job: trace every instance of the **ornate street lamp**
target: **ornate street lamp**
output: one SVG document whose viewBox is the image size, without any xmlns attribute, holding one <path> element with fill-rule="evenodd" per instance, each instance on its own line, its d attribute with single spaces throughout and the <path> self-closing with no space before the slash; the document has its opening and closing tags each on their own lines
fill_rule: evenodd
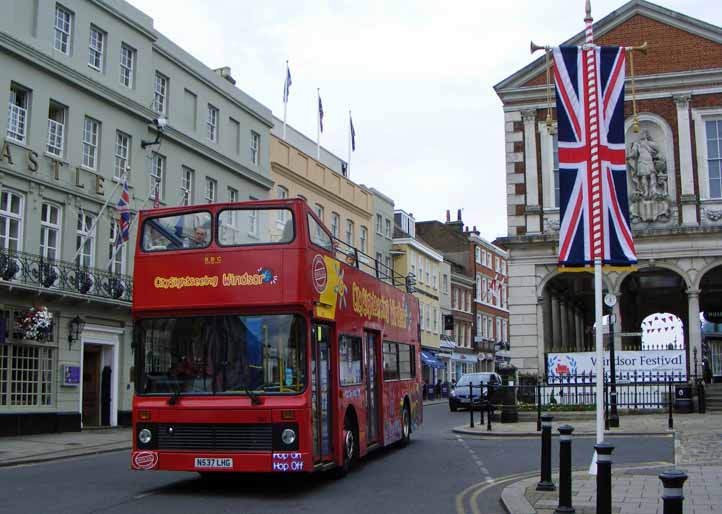
<svg viewBox="0 0 722 514">
<path fill-rule="evenodd" d="M 85 325 L 85 321 L 81 319 L 77 314 L 70 322 L 69 327 L 68 340 L 69 346 L 69 350 L 72 349 L 72 343 L 79 341 Z"/>
</svg>

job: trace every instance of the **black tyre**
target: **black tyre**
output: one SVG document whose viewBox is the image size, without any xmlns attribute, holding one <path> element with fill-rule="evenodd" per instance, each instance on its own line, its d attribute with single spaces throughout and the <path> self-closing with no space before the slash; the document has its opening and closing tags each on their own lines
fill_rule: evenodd
<svg viewBox="0 0 722 514">
<path fill-rule="evenodd" d="M 401 436 L 400 445 L 405 446 L 409 444 L 411 437 L 411 425 L 410 410 L 408 404 L 409 403 L 405 403 L 402 414 L 401 425 Z"/>
<path fill-rule="evenodd" d="M 449 406 L 451 412 L 456 412 L 458 410 L 458 406 L 454 403 L 450 403 Z"/>
<path fill-rule="evenodd" d="M 341 465 L 336 468 L 335 473 L 336 478 L 341 478 L 347 475 L 357 457 L 358 446 L 357 442 L 358 438 L 357 433 L 357 428 L 351 416 L 347 414 L 344 421 L 343 444 L 343 461 Z"/>
</svg>

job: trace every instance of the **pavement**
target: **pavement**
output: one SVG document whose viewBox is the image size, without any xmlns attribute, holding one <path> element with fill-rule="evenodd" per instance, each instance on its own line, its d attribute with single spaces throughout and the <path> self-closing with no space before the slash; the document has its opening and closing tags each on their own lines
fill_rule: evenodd
<svg viewBox="0 0 722 514">
<path fill-rule="evenodd" d="M 641 437 L 662 434 L 673 434 L 675 442 L 675 465 L 649 465 L 637 467 L 612 468 L 612 512 L 622 514 L 663 514 L 662 484 L 658 476 L 661 472 L 674 468 L 686 472 L 688 478 L 683 488 L 684 499 L 684 514 L 722 513 L 722 413 L 674 415 L 674 428 L 669 430 L 667 414 L 620 415 L 620 427 L 606 431 L 606 435 Z M 558 505 L 558 490 L 550 492 L 537 492 L 536 487 L 540 477 L 536 476 L 510 483 L 502 490 L 501 501 L 508 514 L 552 514 Z M 471 430 L 468 425 L 455 428 L 453 432 L 483 438 L 504 437 L 540 437 L 535 420 L 509 424 L 492 423 L 492 432 L 487 431 L 487 426 L 478 426 L 478 413 L 476 413 L 475 428 Z M 572 504 L 578 514 L 596 514 L 596 476 L 590 475 L 588 470 L 576 470 L 572 475 Z M 595 436 L 595 420 L 589 416 L 578 419 L 568 419 L 574 415 L 566 412 L 565 419 L 553 421 L 552 432 L 558 434 L 557 429 L 560 424 L 569 424 L 575 427 L 574 436 Z M 558 487 L 559 479 L 558 474 L 553 474 L 553 481 Z"/>
</svg>

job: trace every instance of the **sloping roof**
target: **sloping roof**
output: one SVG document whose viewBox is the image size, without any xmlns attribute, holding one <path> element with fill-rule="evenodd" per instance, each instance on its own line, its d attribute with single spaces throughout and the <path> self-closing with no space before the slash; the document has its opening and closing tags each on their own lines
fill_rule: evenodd
<svg viewBox="0 0 722 514">
<path fill-rule="evenodd" d="M 697 19 L 643 0 L 631 0 L 618 9 L 610 13 L 593 24 L 595 38 L 600 37 L 623 24 L 634 16 L 640 15 L 722 45 L 722 28 Z M 541 73 L 543 73 L 545 60 L 543 54 L 526 66 L 494 85 L 494 89 L 501 98 L 503 90 L 519 88 Z M 581 44 L 584 40 L 584 30 L 582 30 L 560 44 L 564 45 Z M 580 27 L 582 22 L 580 13 Z"/>
</svg>

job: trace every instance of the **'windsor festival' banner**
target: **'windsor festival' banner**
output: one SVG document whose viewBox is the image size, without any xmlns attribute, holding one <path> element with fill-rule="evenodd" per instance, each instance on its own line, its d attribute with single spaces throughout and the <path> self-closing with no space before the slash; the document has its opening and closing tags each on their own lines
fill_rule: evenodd
<svg viewBox="0 0 722 514">
<path fill-rule="evenodd" d="M 661 351 L 615 351 L 615 370 L 617 377 L 627 378 L 627 374 L 632 380 L 636 370 L 640 380 L 642 374 L 678 375 L 682 373 L 686 379 L 686 355 L 685 350 L 665 350 Z M 548 353 L 547 358 L 548 378 L 553 379 L 559 379 L 577 375 L 595 373 L 597 360 L 596 352 L 580 352 L 576 353 Z M 604 369 L 607 374 L 610 368 L 609 352 L 604 353 Z"/>
</svg>

